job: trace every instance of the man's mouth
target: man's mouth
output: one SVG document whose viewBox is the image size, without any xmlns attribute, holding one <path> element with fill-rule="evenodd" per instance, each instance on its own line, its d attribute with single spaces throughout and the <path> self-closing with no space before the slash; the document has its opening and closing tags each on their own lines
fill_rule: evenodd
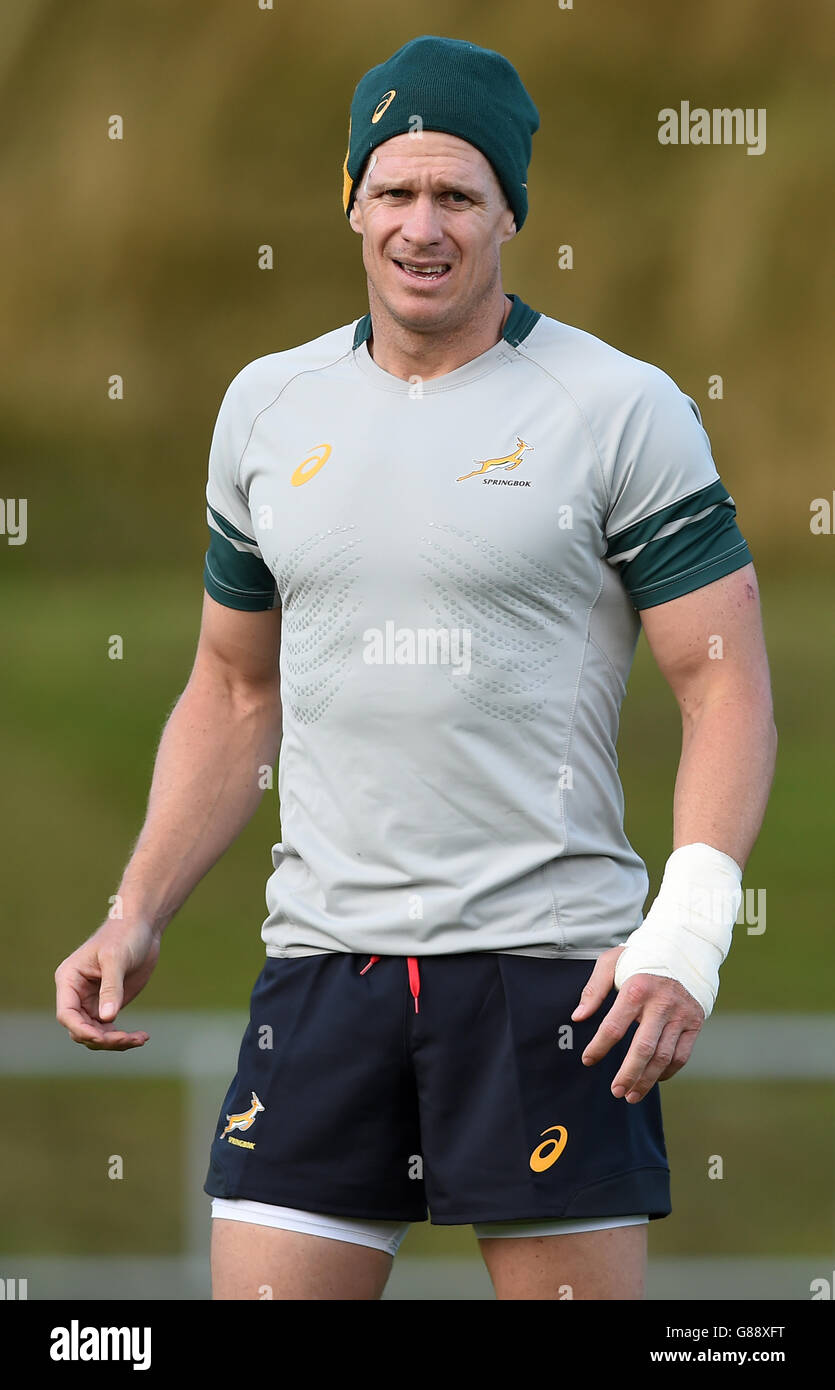
<svg viewBox="0 0 835 1390">
<path fill-rule="evenodd" d="M 414 282 L 435 283 L 445 278 L 451 272 L 451 265 L 445 262 L 421 263 L 405 260 L 395 259 L 395 263 L 404 275 Z"/>
</svg>

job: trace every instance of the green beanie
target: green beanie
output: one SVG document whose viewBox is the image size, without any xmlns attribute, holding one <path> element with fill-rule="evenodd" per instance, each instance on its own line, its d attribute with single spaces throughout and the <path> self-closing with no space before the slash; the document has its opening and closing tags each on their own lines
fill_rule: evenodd
<svg viewBox="0 0 835 1390">
<path fill-rule="evenodd" d="M 426 35 L 411 40 L 386 61 L 367 72 L 356 87 L 350 110 L 349 144 L 343 168 L 343 207 L 349 215 L 359 176 L 370 152 L 384 141 L 417 128 L 438 131 L 460 137 L 479 149 L 490 162 L 512 208 L 518 232 L 526 218 L 528 207 L 526 179 L 533 135 L 539 127 L 539 114 L 513 65 L 498 53 L 461 40 Z"/>
</svg>

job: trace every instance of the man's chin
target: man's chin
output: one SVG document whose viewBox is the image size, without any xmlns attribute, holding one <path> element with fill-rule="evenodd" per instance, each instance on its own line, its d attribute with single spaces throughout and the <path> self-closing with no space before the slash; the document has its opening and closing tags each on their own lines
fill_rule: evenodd
<svg viewBox="0 0 835 1390">
<path fill-rule="evenodd" d="M 405 292 L 394 292 L 386 298 L 386 306 L 393 318 L 403 326 L 417 332 L 430 331 L 436 327 L 445 326 L 455 315 L 457 296 L 446 293 L 426 294 Z"/>
</svg>

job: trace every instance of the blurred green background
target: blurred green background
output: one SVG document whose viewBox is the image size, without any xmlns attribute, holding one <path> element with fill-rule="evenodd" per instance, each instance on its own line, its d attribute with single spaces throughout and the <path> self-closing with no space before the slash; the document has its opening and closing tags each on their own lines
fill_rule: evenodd
<svg viewBox="0 0 835 1390">
<path fill-rule="evenodd" d="M 737 933 L 716 1012 L 825 1013 L 832 1007 L 833 536 L 811 534 L 809 505 L 835 488 L 831 244 L 835 140 L 830 83 L 835 35 L 828 3 L 758 0 L 618 3 L 446 0 L 409 12 L 379 0 L 258 7 L 257 0 L 20 0 L 0 14 L 0 353 L 0 496 L 28 498 L 27 544 L 0 546 L 6 603 L 0 747 L 5 780 L 2 1010 L 53 1010 L 53 969 L 102 920 L 142 818 L 159 734 L 193 661 L 201 603 L 207 449 L 226 385 L 247 360 L 312 338 L 367 311 L 360 247 L 340 207 L 349 99 L 361 74 L 417 33 L 443 33 L 499 49 L 516 64 L 542 115 L 529 176 L 531 211 L 523 232 L 504 252 L 504 285 L 535 307 L 662 367 L 697 401 L 759 573 L 781 746 L 770 808 L 743 881 L 768 895 L 765 934 Z M 0 1076 L 0 1096 L 17 1122 L 0 1133 L 0 1254 L 177 1253 L 183 1241 L 179 1083 Z M 650 1230 L 654 1255 L 826 1256 L 832 1245 L 833 1088 L 825 1082 L 682 1082 L 663 1087 L 676 1210 Z M 164 939 L 161 964 L 141 1000 L 150 1008 L 244 1010 L 264 952 L 259 935 L 271 844 L 280 837 L 275 793 L 268 793 L 252 823 L 183 909 Z M 641 641 L 623 714 L 620 752 L 630 838 L 647 861 L 654 893 L 670 846 L 672 794 L 680 736 L 677 708 Z M 659 109 L 691 105 L 767 108 L 767 151 L 750 157 L 742 146 L 662 147 L 657 140 Z M 475 1251 L 471 1231 L 413 1227 L 401 1256 Z M 105 1158 L 124 1153 L 132 1181 L 106 1182 Z M 726 1156 L 723 1182 L 706 1181 L 707 1155 Z M 124 660 L 108 660 L 108 637 L 123 636 Z M 124 118 L 124 140 L 106 138 L 111 115 Z M 574 269 L 558 269 L 558 247 L 574 247 Z M 274 270 L 257 268 L 261 245 L 273 246 Z M 124 377 L 124 400 L 108 399 L 111 375 Z M 708 377 L 719 373 L 725 396 L 708 399 Z"/>
</svg>

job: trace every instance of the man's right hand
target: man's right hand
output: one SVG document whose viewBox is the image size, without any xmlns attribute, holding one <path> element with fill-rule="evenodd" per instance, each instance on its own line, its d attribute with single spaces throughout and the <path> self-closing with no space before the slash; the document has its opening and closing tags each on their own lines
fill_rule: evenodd
<svg viewBox="0 0 835 1390">
<path fill-rule="evenodd" d="M 67 1030 L 73 1040 L 93 1050 L 126 1050 L 143 1045 L 150 1035 L 143 1031 L 129 1033 L 116 1029 L 112 1025 L 121 1007 L 132 1000 L 146 984 L 157 962 L 160 950 L 160 938 L 145 922 L 127 926 L 122 922 L 108 920 L 81 946 L 61 963 L 55 973 L 56 989 L 56 1018 Z"/>
</svg>

